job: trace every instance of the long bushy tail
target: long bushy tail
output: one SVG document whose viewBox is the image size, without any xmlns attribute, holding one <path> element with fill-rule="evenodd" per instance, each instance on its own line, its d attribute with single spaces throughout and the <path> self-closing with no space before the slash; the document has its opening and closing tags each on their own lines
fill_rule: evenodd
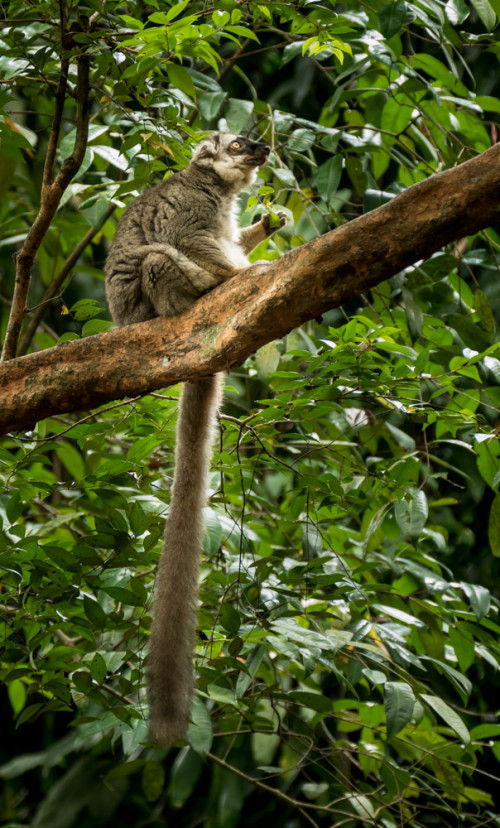
<svg viewBox="0 0 500 828">
<path fill-rule="evenodd" d="M 218 375 L 206 379 L 185 383 L 182 391 L 177 429 L 174 479 L 169 512 L 166 523 L 164 543 L 157 574 L 152 628 L 149 645 L 148 668 L 150 712 L 150 737 L 159 744 L 167 747 L 185 736 L 194 684 L 193 657 L 198 598 L 198 574 L 203 532 L 203 508 L 206 502 L 208 477 L 215 420 L 222 396 L 223 376 Z"/>
</svg>

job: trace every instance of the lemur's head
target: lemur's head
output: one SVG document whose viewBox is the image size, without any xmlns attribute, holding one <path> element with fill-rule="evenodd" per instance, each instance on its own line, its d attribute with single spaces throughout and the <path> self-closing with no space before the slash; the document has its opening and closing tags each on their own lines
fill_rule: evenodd
<svg viewBox="0 0 500 828">
<path fill-rule="evenodd" d="M 227 133 L 214 133 L 200 143 L 195 152 L 191 163 L 201 167 L 213 169 L 221 179 L 236 190 L 243 189 L 255 180 L 257 167 L 267 162 L 270 151 L 270 146 L 252 141 L 246 137 Z"/>
</svg>

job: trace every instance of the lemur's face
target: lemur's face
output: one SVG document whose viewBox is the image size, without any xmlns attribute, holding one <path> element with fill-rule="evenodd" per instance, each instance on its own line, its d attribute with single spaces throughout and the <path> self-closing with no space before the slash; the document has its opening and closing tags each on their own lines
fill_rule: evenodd
<svg viewBox="0 0 500 828">
<path fill-rule="evenodd" d="M 242 189 L 255 179 L 257 168 L 268 161 L 270 146 L 252 141 L 246 137 L 227 133 L 214 133 L 202 142 L 198 147 L 192 161 L 197 165 L 211 168 L 226 182 Z"/>
<path fill-rule="evenodd" d="M 267 162 L 270 150 L 269 146 L 252 141 L 242 136 L 227 135 L 221 134 L 224 139 L 229 139 L 229 143 L 225 140 L 225 152 L 236 160 L 238 158 L 242 160 L 246 165 L 257 167 Z"/>
</svg>

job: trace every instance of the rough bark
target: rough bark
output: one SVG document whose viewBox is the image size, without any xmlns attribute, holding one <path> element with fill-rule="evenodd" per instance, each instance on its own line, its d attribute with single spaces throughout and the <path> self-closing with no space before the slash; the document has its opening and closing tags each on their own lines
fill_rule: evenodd
<svg viewBox="0 0 500 828">
<path fill-rule="evenodd" d="M 257 348 L 394 275 L 408 265 L 428 257 L 444 245 L 488 226 L 500 217 L 500 144 L 464 164 L 414 185 L 383 206 L 288 253 L 270 265 L 254 265 L 200 299 L 188 313 L 175 319 L 157 319 L 69 343 L 0 364 L 0 433 L 30 427 L 40 419 L 58 413 L 87 409 L 122 397 L 143 394 L 189 378 L 200 377 L 241 364 Z"/>
</svg>

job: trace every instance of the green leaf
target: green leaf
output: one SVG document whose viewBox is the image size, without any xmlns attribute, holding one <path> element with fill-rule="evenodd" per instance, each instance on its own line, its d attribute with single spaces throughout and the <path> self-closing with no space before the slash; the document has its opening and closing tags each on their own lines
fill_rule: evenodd
<svg viewBox="0 0 500 828">
<path fill-rule="evenodd" d="M 186 68 L 175 63 L 169 62 L 166 67 L 168 77 L 173 86 L 190 97 L 191 99 L 196 100 L 197 94 L 192 78 Z"/>
<path fill-rule="evenodd" d="M 470 742 L 470 736 L 468 730 L 459 715 L 440 698 L 436 696 L 425 694 L 420 694 L 420 698 L 438 714 L 455 732 L 464 743 L 468 745 Z"/>
<path fill-rule="evenodd" d="M 426 72 L 432 78 L 439 81 L 447 88 L 454 89 L 457 80 L 444 63 L 432 55 L 420 52 L 411 56 L 409 61 L 412 68 Z"/>
<path fill-rule="evenodd" d="M 245 665 L 246 670 L 241 672 L 238 676 L 236 684 L 236 697 L 239 698 L 243 697 L 256 675 L 267 649 L 265 645 L 258 645 L 247 657 Z"/>
<path fill-rule="evenodd" d="M 136 537 L 143 535 L 147 528 L 148 524 L 148 520 L 142 508 L 138 502 L 129 504 L 128 518 L 131 530 Z"/>
<path fill-rule="evenodd" d="M 19 492 L 14 492 L 14 494 L 8 499 L 6 507 L 6 514 L 8 519 L 11 524 L 14 524 L 21 515 L 24 507 L 24 505 L 21 499 Z"/>
<path fill-rule="evenodd" d="M 304 783 L 303 787 L 302 785 L 303 792 L 307 799 L 312 800 L 316 799 L 328 791 L 328 783 Z"/>
<path fill-rule="evenodd" d="M 381 34 L 386 38 L 389 39 L 398 32 L 399 32 L 404 23 L 408 13 L 407 4 L 401 0 L 394 2 L 391 0 L 381 7 L 378 12 L 378 19 Z"/>
<path fill-rule="evenodd" d="M 288 692 L 289 698 L 301 704 L 305 707 L 318 712 L 324 713 L 328 713 L 332 711 L 332 703 L 330 699 L 318 693 L 313 693 L 308 691 L 296 690 Z"/>
<path fill-rule="evenodd" d="M 170 22 L 182 13 L 182 12 L 186 7 L 189 4 L 190 0 L 181 0 L 181 1 L 172 5 L 168 12 L 166 13 L 165 20 L 166 24 Z"/>
<path fill-rule="evenodd" d="M 486 112 L 493 112 L 500 113 L 500 99 L 490 96 L 481 96 L 476 96 L 475 102 Z"/>
<path fill-rule="evenodd" d="M 469 16 L 470 10 L 465 0 L 448 0 L 445 7 L 445 12 L 449 22 L 453 25 L 461 25 Z"/>
<path fill-rule="evenodd" d="M 81 331 L 82 337 L 86 337 L 91 336 L 102 333 L 111 328 L 112 325 L 113 324 L 106 320 L 102 320 L 92 319 L 92 320 L 85 322 L 83 326 Z"/>
<path fill-rule="evenodd" d="M 427 521 L 428 515 L 428 508 L 426 496 L 422 490 L 414 490 L 411 494 L 411 499 L 407 499 L 396 501 L 394 505 L 394 512 L 396 520 L 401 531 L 404 536 L 417 537 L 420 535 Z"/>
<path fill-rule="evenodd" d="M 430 661 L 435 665 L 439 672 L 445 674 L 455 687 L 463 698 L 465 702 L 470 695 L 472 690 L 472 682 L 465 676 L 446 662 L 439 659 L 428 656 L 422 655 L 421 658 L 422 661 Z"/>
<path fill-rule="evenodd" d="M 222 625 L 231 635 L 235 635 L 238 631 L 240 627 L 240 617 L 238 611 L 227 601 L 222 604 L 220 611 L 220 620 Z"/>
<path fill-rule="evenodd" d="M 372 188 L 367 188 L 364 194 L 363 201 L 363 209 L 365 213 L 369 212 L 377 208 L 391 200 L 395 197 L 393 193 L 386 192 L 381 190 L 377 190 Z"/>
<path fill-rule="evenodd" d="M 480 352 L 486 349 L 490 345 L 491 337 L 469 318 L 461 314 L 450 314 L 444 317 L 447 324 L 455 330 L 463 341 L 466 346 Z"/>
<path fill-rule="evenodd" d="M 160 797 L 164 790 L 165 782 L 165 771 L 161 762 L 153 760 L 148 760 L 143 768 L 142 777 L 142 786 L 146 800 L 149 802 L 154 802 Z"/>
<path fill-rule="evenodd" d="M 141 597 L 134 594 L 131 590 L 121 587 L 103 586 L 103 591 L 105 592 L 118 602 L 132 606 L 142 606 L 143 602 Z"/>
<path fill-rule="evenodd" d="M 409 100 L 401 96 L 398 98 L 390 97 L 384 104 L 380 118 L 381 127 L 386 130 L 396 135 L 404 131 L 409 125 L 413 115 L 413 110 Z"/>
<path fill-rule="evenodd" d="M 421 309 L 412 292 L 411 292 L 404 287 L 402 293 L 407 319 L 409 332 L 413 340 L 417 340 L 421 335 L 423 326 L 423 314 Z"/>
<path fill-rule="evenodd" d="M 24 754 L 16 757 L 0 767 L 0 777 L 6 779 L 12 779 L 18 776 L 21 776 L 27 772 L 43 764 L 46 755 L 45 752 L 37 752 L 39 753 Z"/>
<path fill-rule="evenodd" d="M 126 156 L 122 155 L 119 151 L 112 147 L 105 145 L 92 145 L 92 151 L 104 159 L 113 166 L 122 171 L 126 171 L 129 166 L 129 162 Z"/>
<path fill-rule="evenodd" d="M 295 176 L 291 170 L 283 166 L 281 167 L 277 167 L 273 169 L 273 173 L 276 178 L 280 183 L 286 187 L 293 188 L 297 187 L 297 182 Z"/>
<path fill-rule="evenodd" d="M 336 192 L 341 178 L 343 163 L 343 159 L 341 154 L 329 159 L 319 168 L 314 177 L 313 181 L 323 199 L 329 202 Z"/>
<path fill-rule="evenodd" d="M 194 751 L 191 747 L 187 746 L 182 749 L 177 756 L 170 773 L 169 790 L 169 798 L 173 806 L 177 809 L 181 807 L 189 798 L 193 792 L 204 766 L 203 760 L 199 754 Z"/>
<path fill-rule="evenodd" d="M 490 335 L 495 331 L 495 321 L 492 309 L 489 301 L 484 292 L 477 288 L 474 294 L 474 307 L 480 318 L 482 328 Z"/>
<path fill-rule="evenodd" d="M 246 124 L 253 112 L 253 103 L 250 101 L 232 98 L 230 98 L 226 107 L 225 115 L 228 128 L 232 133 L 239 133 Z"/>
<path fill-rule="evenodd" d="M 483 586 L 461 582 L 461 586 L 470 602 L 472 609 L 478 620 L 480 620 L 488 614 L 490 608 L 491 596 L 489 590 Z"/>
<path fill-rule="evenodd" d="M 206 92 L 199 98 L 199 106 L 201 113 L 206 120 L 210 122 L 217 116 L 224 101 L 226 99 L 227 93 L 220 91 L 215 92 Z"/>
<path fill-rule="evenodd" d="M 301 129 L 294 130 L 288 140 L 288 149 L 291 151 L 304 152 L 311 148 L 315 140 L 315 133 L 309 129 L 299 128 Z"/>
<path fill-rule="evenodd" d="M 211 720 L 204 702 L 199 698 L 195 696 L 191 711 L 191 721 L 188 728 L 187 740 L 195 752 L 204 759 L 210 750 L 213 739 L 213 733 Z"/>
<path fill-rule="evenodd" d="M 120 17 L 128 27 L 134 29 L 138 31 L 142 30 L 144 28 L 144 24 L 139 20 L 135 18 L 128 15 L 120 15 Z"/>
<path fill-rule="evenodd" d="M 21 680 L 18 679 L 8 683 L 7 689 L 9 700 L 13 711 L 16 716 L 22 711 L 25 705 L 27 697 L 26 686 Z"/>
<path fill-rule="evenodd" d="M 475 447 L 477 455 L 477 464 L 480 474 L 490 487 L 494 487 L 494 482 L 500 469 L 500 445 L 499 440 L 495 437 L 489 437 L 485 440 L 480 439 L 476 434 Z"/>
<path fill-rule="evenodd" d="M 102 630 L 105 628 L 108 618 L 101 605 L 86 595 L 83 596 L 83 607 L 85 611 L 85 614 L 94 627 L 98 630 Z"/>
<path fill-rule="evenodd" d="M 141 758 L 141 759 L 130 760 L 114 766 L 105 776 L 106 781 L 111 781 L 114 779 L 124 778 L 136 773 L 138 770 L 142 769 L 147 760 Z"/>
<path fill-rule="evenodd" d="M 83 479 L 86 473 L 86 467 L 81 454 L 71 443 L 61 443 L 57 445 L 56 450 L 57 455 L 73 479 L 77 481 Z"/>
<path fill-rule="evenodd" d="M 373 609 L 398 620 L 407 625 L 424 629 L 427 626 L 420 619 L 401 610 L 387 605 L 373 603 L 372 607 Z"/>
<path fill-rule="evenodd" d="M 103 658 L 99 653 L 95 653 L 89 666 L 91 674 L 94 680 L 99 684 L 103 682 L 106 677 L 107 673 L 107 669 L 106 664 Z"/>
<path fill-rule="evenodd" d="M 488 0 L 471 0 L 471 2 L 487 31 L 491 31 L 495 28 L 497 21 L 497 17 L 493 9 Z"/>
<path fill-rule="evenodd" d="M 153 436 L 151 436 L 140 438 L 131 445 L 126 454 L 127 459 L 134 462 L 139 461 L 146 457 L 150 457 L 155 449 L 157 449 L 158 441 L 154 434 Z"/>
<path fill-rule="evenodd" d="M 72 674 L 72 680 L 75 686 L 80 693 L 86 694 L 90 689 L 92 685 L 92 678 L 90 673 L 86 670 L 79 670 Z"/>
<path fill-rule="evenodd" d="M 76 321 L 83 321 L 91 318 L 103 312 L 104 309 L 100 306 L 99 301 L 94 299 L 83 299 L 85 300 L 80 300 L 74 303 L 70 309 L 73 316 Z"/>
<path fill-rule="evenodd" d="M 494 498 L 490 509 L 488 529 L 488 536 L 491 550 L 494 556 L 500 557 L 500 493 L 497 493 Z"/>
<path fill-rule="evenodd" d="M 224 30 L 230 32 L 242 37 L 247 38 L 256 41 L 258 44 L 260 41 L 256 34 L 252 30 L 247 27 L 236 25 L 226 25 Z"/>
<path fill-rule="evenodd" d="M 19 716 L 16 723 L 18 727 L 25 722 L 36 719 L 41 712 L 45 707 L 44 703 L 34 703 L 23 709 L 23 710 Z"/>
<path fill-rule="evenodd" d="M 475 653 L 474 642 L 472 636 L 460 627 L 449 626 L 449 637 L 454 650 L 461 670 L 464 672 L 474 663 L 475 657 Z"/>
<path fill-rule="evenodd" d="M 228 23 L 231 19 L 231 15 L 226 11 L 217 10 L 212 13 L 212 18 L 215 24 L 219 28 L 224 27 L 226 23 Z"/>
<path fill-rule="evenodd" d="M 471 729 L 470 733 L 471 739 L 478 740 L 488 739 L 496 737 L 500 737 L 500 724 L 481 724 Z"/>
<path fill-rule="evenodd" d="M 405 725 L 411 720 L 416 700 L 411 686 L 404 682 L 387 682 L 384 686 L 384 702 L 387 724 L 387 738 L 390 739 L 402 730 Z"/>
<path fill-rule="evenodd" d="M 280 361 L 281 355 L 276 341 L 271 341 L 259 349 L 255 356 L 255 360 L 258 374 L 260 378 L 264 380 L 268 379 L 277 368 Z"/>
<path fill-rule="evenodd" d="M 95 792 L 96 781 L 95 776 L 96 763 L 93 757 L 89 756 L 76 760 L 67 771 L 50 786 L 47 794 L 39 805 L 31 825 L 35 828 L 62 828 L 73 824 L 82 808 L 90 803 Z"/>
</svg>

